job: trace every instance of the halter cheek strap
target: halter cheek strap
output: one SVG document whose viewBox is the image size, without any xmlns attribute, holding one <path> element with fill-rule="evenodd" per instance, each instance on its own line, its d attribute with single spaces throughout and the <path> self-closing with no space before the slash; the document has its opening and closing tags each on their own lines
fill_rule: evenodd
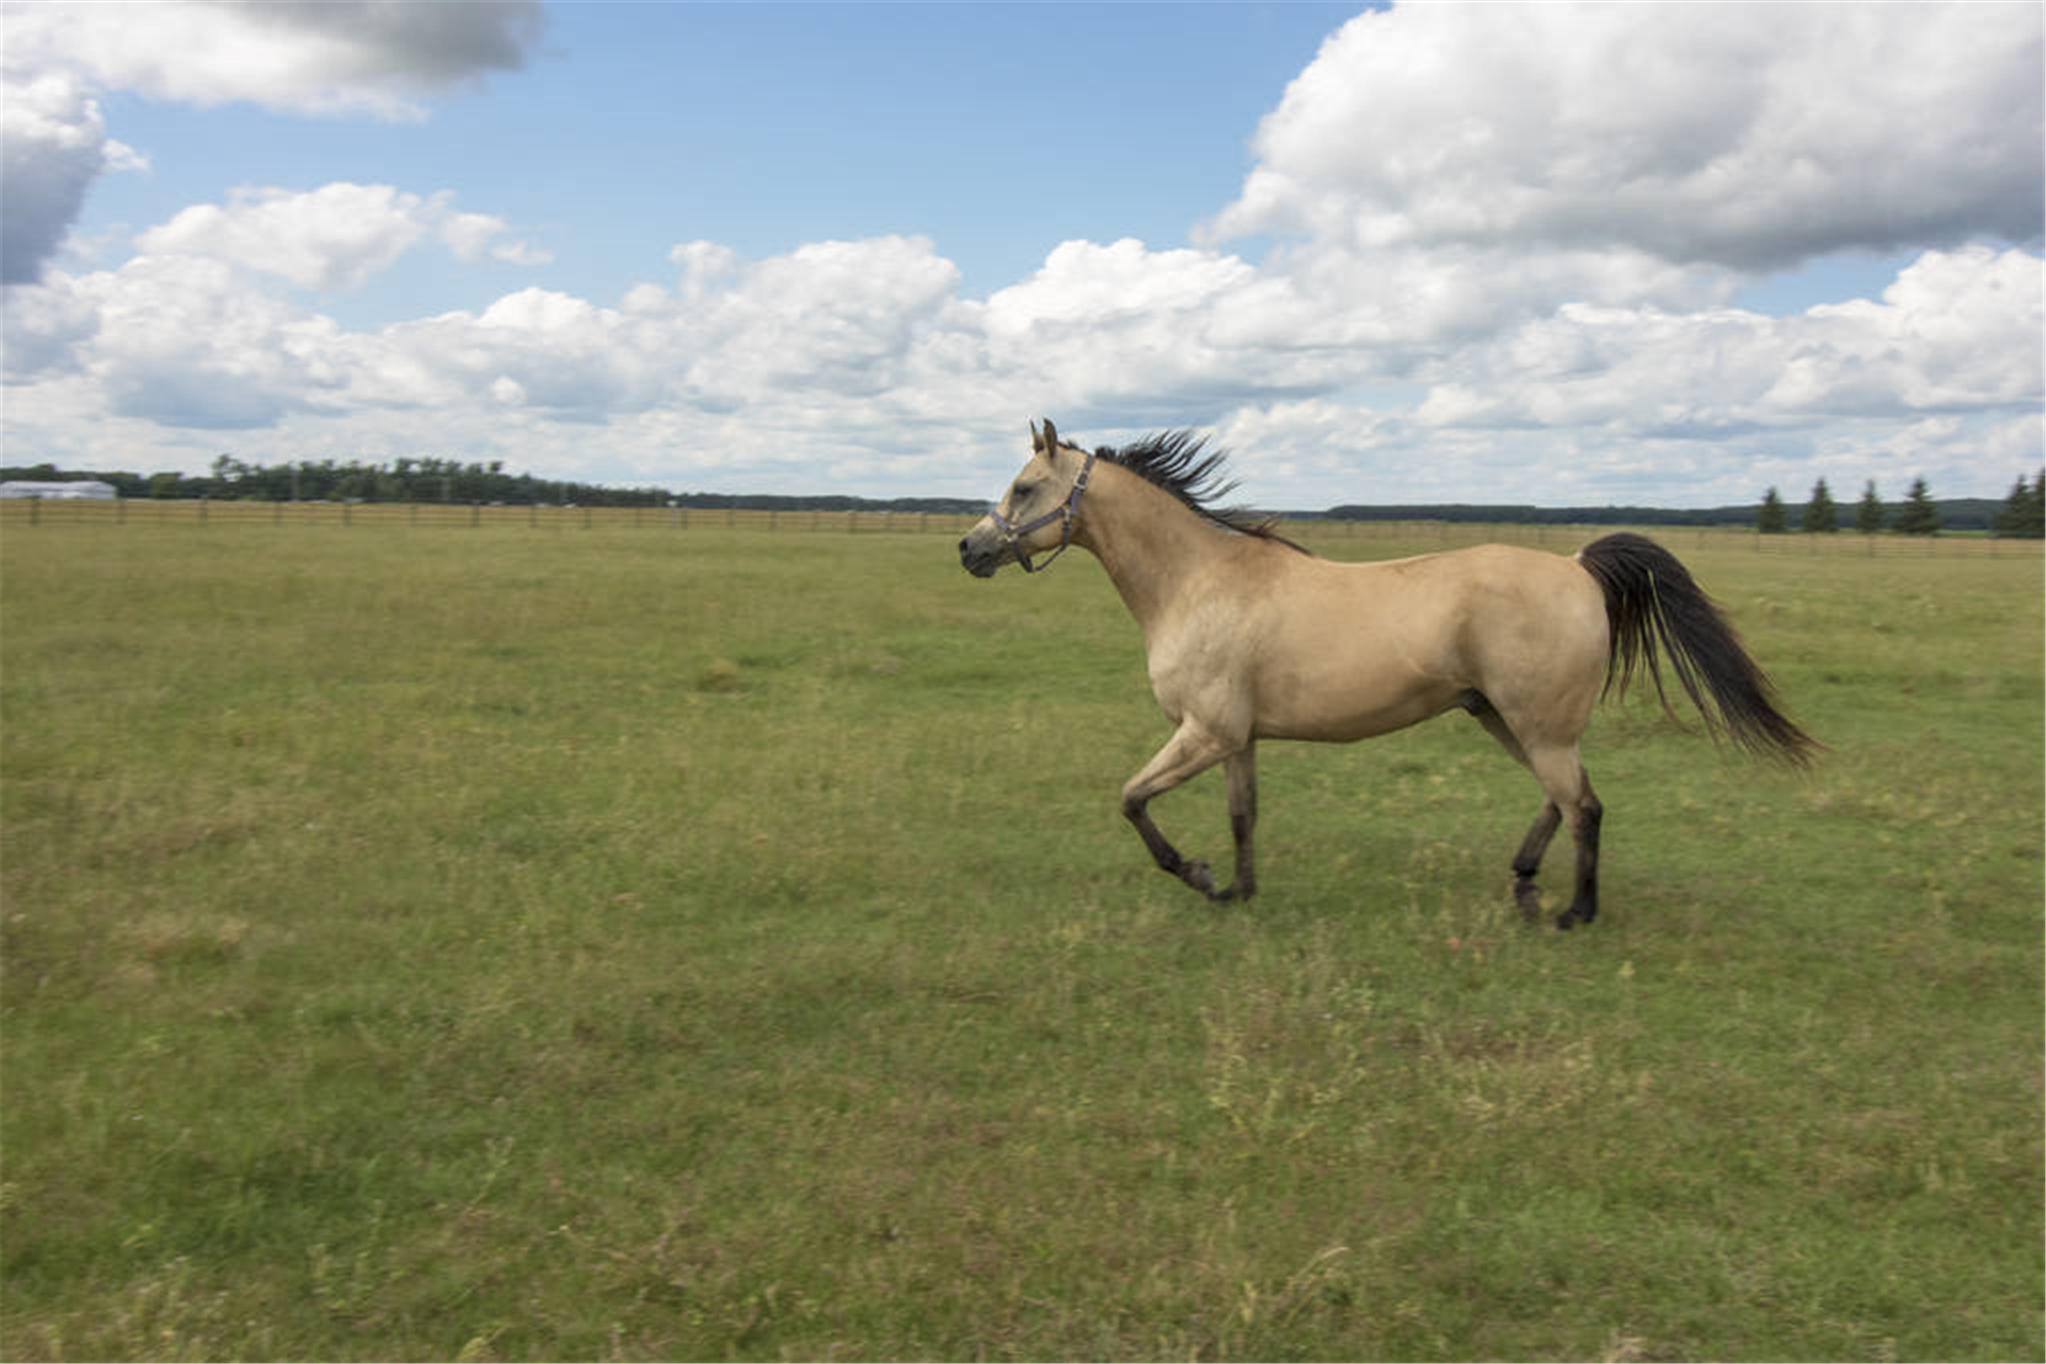
<svg viewBox="0 0 2046 1364">
<path fill-rule="evenodd" d="M 996 507 L 990 509 L 989 516 L 1026 573 L 1036 572 L 1049 566 L 1070 545 L 1072 527 L 1083 495 L 1086 490 L 1096 458 L 1095 453 L 1088 453 L 1081 470 L 1067 496 L 1060 505 L 1021 525 L 1012 524 Z M 1029 556 L 1021 547 L 1020 540 L 1054 521 L 1061 521 L 1060 544 L 1038 565 L 1033 565 Z"/>
</svg>

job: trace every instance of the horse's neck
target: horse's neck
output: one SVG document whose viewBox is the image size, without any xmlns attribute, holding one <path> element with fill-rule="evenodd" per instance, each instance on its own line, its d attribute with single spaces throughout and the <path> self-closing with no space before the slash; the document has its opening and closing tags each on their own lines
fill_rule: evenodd
<svg viewBox="0 0 2046 1364">
<path fill-rule="evenodd" d="M 1097 556 L 1132 614 L 1148 636 L 1158 620 L 1171 610 L 1175 597 L 1228 542 L 1174 496 L 1120 467 L 1105 464 L 1097 471 L 1074 531 L 1073 541 Z"/>
</svg>

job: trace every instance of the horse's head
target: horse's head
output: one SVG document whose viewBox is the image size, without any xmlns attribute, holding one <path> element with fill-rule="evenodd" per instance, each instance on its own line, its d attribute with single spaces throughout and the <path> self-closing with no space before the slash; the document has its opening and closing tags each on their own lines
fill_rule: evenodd
<svg viewBox="0 0 2046 1364">
<path fill-rule="evenodd" d="M 1041 431 L 1032 423 L 1032 454 L 1000 500 L 958 543 L 962 565 L 976 577 L 990 577 L 1006 562 L 1017 562 L 1029 573 L 1050 563 L 1033 565 L 1030 555 L 1048 553 L 1053 559 L 1070 544 L 1073 525 L 1094 466 L 1095 456 L 1060 441 L 1052 422 L 1046 418 Z"/>
</svg>

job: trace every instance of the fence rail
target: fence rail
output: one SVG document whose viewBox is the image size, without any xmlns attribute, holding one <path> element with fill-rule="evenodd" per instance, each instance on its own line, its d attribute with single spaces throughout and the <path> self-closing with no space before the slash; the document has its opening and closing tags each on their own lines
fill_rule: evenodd
<svg viewBox="0 0 2046 1364">
<path fill-rule="evenodd" d="M 899 534 L 960 535 L 978 519 L 973 514 L 878 511 L 753 510 L 736 508 L 555 506 L 494 504 L 303 502 L 132 499 L 87 500 L 0 499 L 0 528 L 262 526 L 318 528 L 526 528 L 542 531 L 689 531 L 719 529 L 774 533 Z M 1790 533 L 1766 536 L 1744 527 L 1649 526 L 1641 529 L 1672 546 L 1714 547 L 1745 543 L 1757 552 L 1781 555 L 1991 557 L 2041 554 L 2042 542 L 1963 533 L 1922 536 Z M 1419 521 L 1338 521 L 1304 518 L 1285 521 L 1283 533 L 1303 544 L 1333 546 L 1347 542 L 1397 542 L 1402 546 L 1453 548 L 1487 542 L 1508 542 L 1566 551 L 1617 528 L 1610 526 Z"/>
</svg>

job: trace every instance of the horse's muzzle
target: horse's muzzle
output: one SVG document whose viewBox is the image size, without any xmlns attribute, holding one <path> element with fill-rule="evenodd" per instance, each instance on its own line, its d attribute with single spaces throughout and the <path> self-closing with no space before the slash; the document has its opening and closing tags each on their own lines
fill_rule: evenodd
<svg viewBox="0 0 2046 1364">
<path fill-rule="evenodd" d="M 970 533 L 959 541 L 959 551 L 962 567 L 976 578 L 991 578 L 1008 557 L 1008 546 L 997 536 L 991 534 L 982 536 Z"/>
</svg>

